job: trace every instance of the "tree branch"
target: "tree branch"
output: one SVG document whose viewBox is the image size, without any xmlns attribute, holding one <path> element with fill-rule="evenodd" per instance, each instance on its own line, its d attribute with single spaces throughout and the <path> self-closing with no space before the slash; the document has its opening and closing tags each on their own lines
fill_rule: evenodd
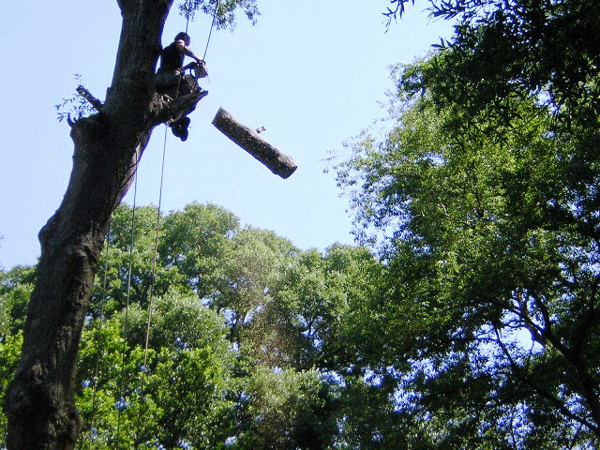
<svg viewBox="0 0 600 450">
<path fill-rule="evenodd" d="M 510 353 L 501 339 L 497 330 L 495 330 L 497 335 L 497 341 L 502 352 L 503 352 L 507 359 L 513 374 L 527 386 L 528 386 L 552 404 L 566 417 L 587 427 L 595 433 L 599 431 L 598 427 L 589 421 L 584 417 L 582 417 L 569 410 L 565 404 L 559 399 L 546 390 L 542 388 L 526 375 L 522 373 L 521 369 Z"/>
<path fill-rule="evenodd" d="M 96 110 L 100 112 L 101 111 L 103 106 L 102 102 L 91 94 L 86 88 L 81 85 L 79 85 L 76 89 L 76 91 L 92 105 Z"/>
<path fill-rule="evenodd" d="M 208 91 L 199 90 L 189 94 L 179 96 L 174 99 L 170 99 L 169 97 L 157 94 L 152 101 L 151 110 L 153 114 L 152 122 L 156 125 L 163 123 L 168 123 L 177 119 L 194 111 L 198 102 L 208 94 Z"/>
<path fill-rule="evenodd" d="M 289 155 L 284 154 L 264 139 L 254 130 L 240 123 L 228 112 L 220 107 L 212 122 L 214 126 L 226 136 L 271 170 L 274 173 L 285 179 L 292 175 L 298 166 Z"/>
</svg>

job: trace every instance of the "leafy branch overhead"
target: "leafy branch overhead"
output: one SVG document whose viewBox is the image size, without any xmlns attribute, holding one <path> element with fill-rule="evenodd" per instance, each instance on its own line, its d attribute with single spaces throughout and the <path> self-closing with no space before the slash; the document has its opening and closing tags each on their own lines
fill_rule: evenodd
<svg viewBox="0 0 600 450">
<path fill-rule="evenodd" d="M 196 12 L 200 11 L 205 14 L 214 17 L 217 29 L 221 29 L 232 28 L 235 23 L 237 10 L 241 9 L 250 21 L 255 24 L 260 13 L 256 4 L 256 0 L 187 0 L 179 4 L 179 13 L 188 20 L 194 20 Z"/>
</svg>

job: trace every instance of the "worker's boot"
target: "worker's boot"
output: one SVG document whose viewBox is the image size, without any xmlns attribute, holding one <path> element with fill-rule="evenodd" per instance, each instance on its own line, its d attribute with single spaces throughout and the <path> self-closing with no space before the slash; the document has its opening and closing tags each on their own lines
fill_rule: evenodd
<svg viewBox="0 0 600 450">
<path fill-rule="evenodd" d="M 188 117 L 184 117 L 177 121 L 170 124 L 170 126 L 174 135 L 184 141 L 188 138 L 188 127 L 190 123 L 190 119 Z"/>
</svg>

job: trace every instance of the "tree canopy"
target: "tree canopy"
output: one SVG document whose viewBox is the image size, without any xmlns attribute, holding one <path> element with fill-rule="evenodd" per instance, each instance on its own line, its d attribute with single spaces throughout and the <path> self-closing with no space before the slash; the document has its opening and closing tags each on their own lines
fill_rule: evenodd
<svg viewBox="0 0 600 450">
<path fill-rule="evenodd" d="M 318 449 L 333 445 L 339 433 L 336 423 L 341 412 L 339 366 L 350 372 L 353 356 L 344 342 L 354 338 L 347 328 L 352 311 L 364 301 L 363 290 L 380 271 L 380 265 L 366 249 L 335 244 L 322 253 L 315 250 L 302 251 L 287 240 L 269 231 L 240 226 L 238 217 L 216 205 L 194 203 L 160 218 L 159 246 L 155 248 L 156 207 L 136 207 L 133 233 L 131 208 L 121 204 L 111 219 L 108 247 L 103 254 L 83 332 L 77 371 L 76 405 L 81 412 L 84 425 L 77 444 L 85 448 L 151 448 Z M 17 362 L 26 299 L 30 291 L 34 269 L 17 267 L 2 275 L 1 298 L 3 310 L 13 312 L 3 317 L 0 357 L 4 363 L 2 380 L 7 381 Z"/>
<path fill-rule="evenodd" d="M 587 34 L 598 25 L 589 13 L 598 10 L 597 2 L 485 2 L 431 2 L 433 15 L 460 18 L 454 37 L 426 58 L 411 65 L 397 66 L 392 73 L 397 87 L 389 104 L 390 132 L 380 141 L 368 130 L 349 143 L 354 155 L 338 167 L 338 181 L 351 198 L 356 213 L 357 235 L 364 243 L 379 243 L 380 254 L 389 270 L 386 290 L 371 306 L 383 320 L 373 326 L 405 322 L 389 339 L 373 344 L 393 347 L 380 376 L 389 378 L 405 401 L 397 411 L 426 423 L 414 439 L 430 448 L 549 448 L 596 447 L 600 435 L 598 349 L 600 306 L 597 298 L 598 274 L 598 87 L 597 33 Z"/>
</svg>

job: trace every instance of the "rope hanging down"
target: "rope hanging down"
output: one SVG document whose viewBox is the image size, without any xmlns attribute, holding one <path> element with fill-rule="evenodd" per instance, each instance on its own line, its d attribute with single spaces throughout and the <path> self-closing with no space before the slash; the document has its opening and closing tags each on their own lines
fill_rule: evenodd
<svg viewBox="0 0 600 450">
<path fill-rule="evenodd" d="M 218 12 L 219 8 L 219 0 L 215 1 L 215 9 L 214 9 L 212 22 L 209 33 L 203 57 L 204 62 L 206 60 L 206 56 L 211 38 L 213 29 L 215 25 Z M 185 33 L 188 34 L 190 19 L 193 15 L 192 10 L 192 0 L 189 0 L 186 4 L 185 8 L 186 24 Z"/>
<path fill-rule="evenodd" d="M 143 367 L 146 367 L 152 316 L 155 281 L 158 250 L 161 211 L 163 187 L 165 162 L 167 135 L 167 127 L 165 127 L 165 135 L 164 139 L 161 172 L 157 213 L 155 237 L 152 273 L 149 297 L 149 301 L 147 325 L 145 340 Z"/>
<path fill-rule="evenodd" d="M 154 248 L 153 263 L 150 289 L 148 313 L 144 350 L 144 357 L 142 367 L 144 371 L 146 367 L 149 344 L 154 294 L 160 225 L 165 161 L 166 149 L 167 131 L 168 127 L 166 125 L 163 147 L 163 151 L 159 195 L 159 199 L 157 211 L 157 219 Z M 129 313 L 133 256 L 135 245 L 135 217 L 137 193 L 137 169 L 140 161 L 136 161 L 133 203 L 131 222 L 131 229 L 129 255 L 129 262 L 124 327 L 125 345 L 127 345 L 127 337 L 129 325 Z M 123 401 L 124 397 L 125 383 L 125 350 L 122 351 L 121 372 L 119 386 L 119 401 Z M 121 433 L 121 421 L 123 408 L 118 408 L 117 433 L 117 448 L 119 448 Z M 138 434 L 141 421 L 142 410 L 141 403 L 138 418 Z M 140 392 L 143 392 L 144 383 L 142 374 L 141 381 Z"/>
<path fill-rule="evenodd" d="M 160 187 L 159 192 L 159 201 L 157 211 L 157 219 L 152 273 L 150 291 L 149 307 L 145 340 L 144 351 L 144 359 L 142 367 L 146 368 L 149 343 L 153 304 L 153 298 L 158 250 L 158 243 L 160 227 L 160 221 L 165 163 L 167 132 L 168 125 L 166 123 L 163 150 Z M 127 335 L 128 329 L 128 314 L 130 300 L 131 280 L 132 265 L 134 246 L 134 237 L 135 215 L 137 192 L 137 170 L 139 161 L 136 161 L 133 208 L 132 209 L 131 236 L 129 260 L 129 272 L 128 277 L 126 301 L 125 324 L 124 334 Z M 203 60 L 205 60 L 212 34 L 216 21 L 220 1 L 216 0 L 212 22 L 203 56 Z M 119 389 L 121 399 L 123 398 L 124 390 L 124 367 L 125 363 L 123 354 L 121 377 Z M 186 15 L 186 33 L 188 33 L 191 14 L 191 1 L 187 4 Z M 117 428 L 117 448 L 120 440 L 121 416 L 122 408 L 119 408 Z"/>
<path fill-rule="evenodd" d="M 154 245 L 154 249 L 152 271 L 150 286 L 148 311 L 143 360 L 142 367 L 142 372 L 140 375 L 140 395 L 142 396 L 138 413 L 137 434 L 140 434 L 143 412 L 142 405 L 145 401 L 144 390 L 146 383 L 145 375 L 147 372 L 147 361 L 152 318 L 153 312 L 154 294 L 158 249 L 162 200 L 166 149 L 168 126 L 165 126 L 165 132 L 163 145 L 163 149 L 161 173 L 159 193 L 159 198 L 157 210 L 156 227 Z"/>
<path fill-rule="evenodd" d="M 118 402 L 121 403 L 124 401 L 125 369 L 125 357 L 127 342 L 127 337 L 129 330 L 129 311 L 132 273 L 135 229 L 135 217 L 137 193 L 137 188 L 138 178 L 137 174 L 139 165 L 139 156 L 136 152 L 135 170 L 134 173 L 134 191 L 132 212 L 131 221 L 131 228 L 129 254 L 129 260 L 128 275 L 126 295 L 126 306 L 123 328 L 123 334 L 125 338 L 123 343 L 124 347 L 122 352 L 121 369 L 119 384 L 119 397 Z M 116 448 L 119 448 L 123 406 L 118 408 L 117 433 L 117 444 Z"/>
<path fill-rule="evenodd" d="M 145 368 L 147 363 L 147 359 L 153 309 L 154 292 L 158 251 L 158 246 L 160 227 L 160 223 L 162 200 L 166 151 L 167 141 L 167 131 L 168 127 L 165 123 L 165 133 L 163 145 L 163 150 L 161 172 L 157 213 L 152 273 L 149 298 L 148 316 L 145 339 L 143 367 Z M 215 6 L 212 22 L 204 53 L 203 60 L 205 59 L 218 12 L 219 1 L 217 0 Z M 186 34 L 188 33 L 190 17 L 191 17 L 191 0 L 186 4 Z"/>
<path fill-rule="evenodd" d="M 215 6 L 215 10 L 213 14 L 212 24 L 211 25 L 205 49 L 204 54 L 202 59 L 205 61 L 208 48 L 212 34 L 213 29 L 215 24 L 217 15 L 218 13 L 219 5 L 219 1 L 217 0 Z"/>
<path fill-rule="evenodd" d="M 160 230 L 160 222 L 164 176 L 166 149 L 168 124 L 165 124 L 165 135 L 163 145 L 163 150 L 157 216 L 151 283 L 150 289 L 148 314 L 145 341 L 143 362 L 142 366 L 144 370 L 146 369 L 153 310 L 154 290 L 155 284 L 159 234 Z M 131 265 L 134 242 L 134 236 L 133 232 L 135 221 L 135 205 L 137 193 L 137 161 L 136 163 L 136 174 L 134 190 L 134 203 L 132 215 L 132 225 L 130 255 L 130 259 L 129 276 L 127 290 L 127 300 L 125 320 L 125 325 L 127 328 L 130 289 L 131 271 Z M 217 0 L 211 26 L 204 53 L 203 60 L 205 60 L 213 29 L 215 25 L 219 5 L 219 1 Z M 190 2 L 188 4 L 186 16 L 186 33 L 188 33 L 189 25 L 191 14 Z M 117 431 L 117 443 L 119 442 L 120 434 L 120 427 L 121 411 L 119 411 Z M 122 372 L 121 377 L 120 396 L 122 399 L 123 393 L 124 373 Z M 138 417 L 138 432 L 141 421 L 142 410 L 141 405 Z M 143 392 L 144 383 L 142 375 L 142 384 L 140 392 Z"/>
</svg>

